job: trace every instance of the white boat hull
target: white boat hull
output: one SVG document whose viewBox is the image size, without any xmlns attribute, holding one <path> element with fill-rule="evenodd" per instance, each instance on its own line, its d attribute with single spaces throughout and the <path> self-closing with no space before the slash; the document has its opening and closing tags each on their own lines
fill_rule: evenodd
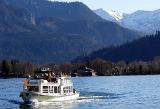
<svg viewBox="0 0 160 109">
<path fill-rule="evenodd" d="M 30 105 L 30 103 L 43 102 L 54 102 L 61 101 L 74 100 L 79 98 L 79 93 L 75 93 L 68 95 L 60 95 L 56 96 L 52 95 L 47 95 L 35 93 L 29 92 L 21 92 L 20 97 L 22 97 L 22 99 L 23 99 L 25 103 L 29 103 Z"/>
</svg>

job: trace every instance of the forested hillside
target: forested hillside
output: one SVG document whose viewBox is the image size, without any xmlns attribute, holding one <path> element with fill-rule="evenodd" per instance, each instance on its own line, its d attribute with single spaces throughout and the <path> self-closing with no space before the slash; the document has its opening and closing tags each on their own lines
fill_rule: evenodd
<svg viewBox="0 0 160 109">
<path fill-rule="evenodd" d="M 128 43 L 118 46 L 106 48 L 104 48 L 100 50 L 96 51 L 92 53 L 88 56 L 84 57 L 81 57 L 77 58 L 77 62 L 79 59 L 79 61 L 83 60 L 84 61 L 89 60 L 93 60 L 97 58 L 100 58 L 105 60 L 109 60 L 114 62 L 122 60 L 125 61 L 149 61 L 153 59 L 154 57 L 159 56 L 160 56 L 160 49 L 159 51 L 160 45 L 160 32 L 158 32 L 154 35 L 146 36 L 146 37 L 136 40 L 132 42 Z"/>
</svg>

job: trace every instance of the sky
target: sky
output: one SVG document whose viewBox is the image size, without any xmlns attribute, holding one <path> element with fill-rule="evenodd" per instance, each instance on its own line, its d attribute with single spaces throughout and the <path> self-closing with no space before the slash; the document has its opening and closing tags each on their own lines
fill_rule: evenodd
<svg viewBox="0 0 160 109">
<path fill-rule="evenodd" d="M 56 1 L 65 1 L 69 2 L 74 1 L 78 1 L 82 2 L 88 6 L 89 8 L 94 9 L 103 8 L 105 10 L 111 10 L 109 9 L 122 12 L 127 13 L 131 13 L 136 11 L 139 10 L 154 11 L 152 10 L 160 9 L 160 0 L 55 0 Z M 53 0 L 51 0 L 53 1 L 55 1 Z"/>
</svg>

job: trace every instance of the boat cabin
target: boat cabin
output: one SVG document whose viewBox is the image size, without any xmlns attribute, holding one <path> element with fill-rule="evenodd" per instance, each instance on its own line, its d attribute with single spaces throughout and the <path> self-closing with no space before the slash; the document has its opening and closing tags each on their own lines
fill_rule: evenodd
<svg viewBox="0 0 160 109">
<path fill-rule="evenodd" d="M 58 95 L 67 95 L 72 94 L 74 93 L 73 84 L 71 80 L 71 77 L 66 75 L 57 76 L 48 68 L 41 68 L 40 71 L 36 71 L 35 74 L 34 78 L 28 78 L 28 80 L 25 80 L 24 83 L 24 91 L 26 91 L 27 93 L 27 91 L 35 93 L 47 94 Z"/>
</svg>

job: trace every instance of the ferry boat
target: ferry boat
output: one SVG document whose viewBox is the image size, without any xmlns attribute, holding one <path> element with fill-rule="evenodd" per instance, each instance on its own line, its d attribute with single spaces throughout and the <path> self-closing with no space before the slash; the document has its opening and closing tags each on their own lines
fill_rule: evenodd
<svg viewBox="0 0 160 109">
<path fill-rule="evenodd" d="M 59 75 L 59 76 L 54 74 L 49 68 L 40 68 L 40 70 L 36 71 L 34 77 L 29 77 L 28 79 L 24 80 L 24 87 L 23 92 L 20 93 L 20 96 L 26 104 L 29 104 L 39 102 L 52 102 L 56 101 L 73 100 L 78 99 L 79 95 L 73 87 L 73 84 L 71 80 L 71 77 L 66 75 Z"/>
</svg>

